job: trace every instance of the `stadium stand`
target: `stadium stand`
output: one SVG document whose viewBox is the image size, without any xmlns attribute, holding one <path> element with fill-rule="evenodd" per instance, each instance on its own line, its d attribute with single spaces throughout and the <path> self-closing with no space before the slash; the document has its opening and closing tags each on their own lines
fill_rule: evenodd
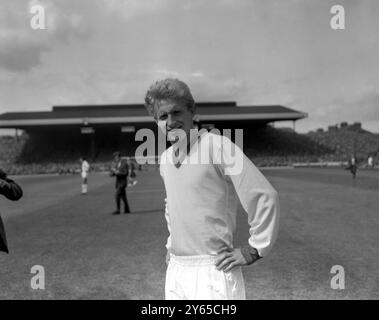
<svg viewBox="0 0 379 320">
<path fill-rule="evenodd" d="M 379 135 L 363 130 L 359 124 L 351 124 L 344 123 L 340 126 L 332 126 L 326 131 L 320 129 L 306 134 L 299 134 L 288 128 L 275 128 L 269 125 L 247 131 L 244 135 L 244 152 L 253 160 L 255 164 L 262 167 L 287 166 L 299 163 L 304 165 L 313 163 L 346 162 L 352 154 L 356 155 L 358 163 L 364 164 L 370 154 L 377 160 L 379 149 Z M 21 135 L 17 141 L 15 137 L 6 136 L 0 137 L 0 166 L 11 174 L 50 173 L 68 174 L 77 173 L 80 169 L 78 160 L 81 155 L 88 156 L 91 152 L 91 141 L 89 136 L 81 135 L 75 135 L 65 131 L 52 134 L 38 133 Z M 96 139 L 96 154 L 90 160 L 92 169 L 96 171 L 108 171 L 111 165 L 113 151 L 121 149 L 124 155 L 133 156 L 137 147 L 141 142 L 132 141 L 132 135 L 120 136 L 109 131 L 99 135 Z"/>
<path fill-rule="evenodd" d="M 85 137 L 74 139 L 66 134 L 50 136 L 41 134 L 29 135 L 24 134 L 17 143 L 14 137 L 1 137 L 1 165 L 12 174 L 43 173 L 73 173 L 79 170 L 78 158 L 89 153 L 89 143 Z M 304 135 L 300 135 L 293 132 L 266 127 L 252 131 L 244 140 L 244 151 L 259 165 L 268 166 L 287 165 L 294 161 L 306 159 L 313 160 L 328 150 L 319 146 Z M 108 144 L 104 141 L 97 139 L 96 154 L 91 163 L 92 168 L 97 171 L 106 171 L 110 166 L 112 152 L 117 149 L 112 138 L 108 134 L 107 138 Z M 133 156 L 136 148 L 140 142 L 122 144 L 121 152 L 126 155 Z"/>
<path fill-rule="evenodd" d="M 22 136 L 17 138 L 13 136 L 0 136 L 0 168 L 2 168 L 8 172 L 12 168 L 17 160 L 23 149 L 27 140 L 27 136 Z"/>
<path fill-rule="evenodd" d="M 0 115 L 0 128 L 22 130 L 28 134 L 23 136 L 25 143 L 21 146 L 17 146 L 18 150 L 7 163 L 13 163 L 12 172 L 75 172 L 79 156 L 85 156 L 95 167 L 100 169 L 108 166 L 112 154 L 116 149 L 128 156 L 133 156 L 137 147 L 141 142 L 134 141 L 134 133 L 142 128 L 154 131 L 158 130 L 151 116 L 148 115 L 143 104 L 112 104 L 106 105 L 53 106 L 51 111 L 8 112 Z M 238 106 L 235 101 L 216 101 L 212 102 L 197 102 L 197 121 L 208 128 L 214 127 L 221 130 L 225 128 L 230 129 L 242 128 L 246 133 L 276 121 L 291 121 L 295 122 L 306 117 L 306 113 L 278 105 L 272 105 Z M 250 135 L 244 139 L 244 148 L 249 148 L 252 142 L 251 148 L 255 155 L 264 155 L 260 141 L 255 139 L 256 134 Z M 270 154 L 277 149 L 277 143 L 269 137 L 263 137 L 263 147 L 272 146 Z M 288 147 L 291 143 L 285 143 Z"/>
</svg>

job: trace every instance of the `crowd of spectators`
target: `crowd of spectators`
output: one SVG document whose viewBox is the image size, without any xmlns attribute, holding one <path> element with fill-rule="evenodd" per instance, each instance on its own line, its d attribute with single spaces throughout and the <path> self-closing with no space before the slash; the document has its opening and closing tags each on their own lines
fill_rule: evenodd
<svg viewBox="0 0 379 320">
<path fill-rule="evenodd" d="M 80 174 L 81 170 L 79 161 L 75 162 L 59 163 L 52 162 L 23 164 L 15 163 L 2 168 L 10 175 L 17 175 L 40 174 L 48 174 L 71 175 Z M 112 163 L 109 161 L 107 162 L 90 162 L 90 172 L 98 172 L 109 173 L 111 168 Z M 140 170 L 149 170 L 150 166 L 146 165 L 142 166 L 135 165 Z"/>
<path fill-rule="evenodd" d="M 250 131 L 244 137 L 244 151 L 253 161 L 257 166 L 264 167 L 290 166 L 297 163 L 322 163 L 335 162 L 346 163 L 353 154 L 359 165 L 363 166 L 367 164 L 368 157 L 378 158 L 379 144 L 379 136 L 355 127 L 354 130 L 346 126 L 340 127 L 334 126 L 327 131 L 319 130 L 305 134 L 299 134 L 290 129 L 281 129 L 269 126 Z M 16 137 L 4 136 L 0 137 L 0 167 L 12 175 L 49 173 L 54 174 L 79 174 L 80 168 L 79 157 L 83 155 L 83 145 L 86 141 L 77 141 L 70 143 L 63 137 L 57 138 L 39 136 L 29 137 L 25 134 L 16 139 Z M 116 148 L 112 145 L 108 145 L 104 142 L 103 148 L 99 148 L 94 157 L 88 157 L 93 172 L 108 172 L 111 166 L 111 154 Z M 124 155 L 132 156 L 134 146 L 124 151 Z M 152 169 L 156 170 L 157 166 L 147 165 L 141 169 L 148 170 Z"/>
<path fill-rule="evenodd" d="M 4 168 L 13 164 L 16 160 L 24 147 L 27 140 L 26 136 L 17 137 L 13 136 L 0 136 L 0 168 Z"/>
<path fill-rule="evenodd" d="M 379 157 L 379 134 L 374 134 L 362 129 L 359 122 L 350 125 L 343 121 L 340 125 L 330 126 L 327 131 L 321 129 L 308 133 L 307 136 L 313 141 L 318 144 L 326 147 L 332 151 L 324 156 L 330 160 L 335 161 L 348 161 L 353 155 L 356 159 L 359 165 L 364 166 L 367 164 L 367 160 L 370 156 L 374 159 Z"/>
</svg>

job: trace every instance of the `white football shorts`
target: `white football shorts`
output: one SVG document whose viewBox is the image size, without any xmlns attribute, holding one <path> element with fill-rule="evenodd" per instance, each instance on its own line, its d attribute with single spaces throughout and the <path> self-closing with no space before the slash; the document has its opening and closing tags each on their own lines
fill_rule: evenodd
<svg viewBox="0 0 379 320">
<path fill-rule="evenodd" d="M 208 255 L 186 256 L 176 256 L 170 253 L 170 259 L 166 273 L 165 294 L 166 300 L 246 300 L 244 280 L 241 267 L 236 267 L 227 273 L 217 270 L 215 265 L 216 257 Z"/>
</svg>

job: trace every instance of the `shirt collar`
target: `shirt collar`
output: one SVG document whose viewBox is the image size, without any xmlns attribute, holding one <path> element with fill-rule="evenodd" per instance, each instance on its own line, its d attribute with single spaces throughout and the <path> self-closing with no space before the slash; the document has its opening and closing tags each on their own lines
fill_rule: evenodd
<svg viewBox="0 0 379 320">
<path fill-rule="evenodd" d="M 189 136 L 189 140 L 187 139 L 181 143 L 182 142 L 178 142 L 172 145 L 172 156 L 174 163 L 182 163 L 184 159 L 190 152 L 193 146 L 198 140 L 200 135 L 198 129 L 194 128 L 192 128 L 190 133 Z M 186 142 L 187 142 L 187 146 L 186 148 L 184 144 Z"/>
</svg>

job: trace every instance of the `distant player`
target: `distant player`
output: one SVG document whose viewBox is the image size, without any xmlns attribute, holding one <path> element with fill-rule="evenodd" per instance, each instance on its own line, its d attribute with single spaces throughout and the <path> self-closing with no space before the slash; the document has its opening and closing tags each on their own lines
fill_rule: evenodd
<svg viewBox="0 0 379 320">
<path fill-rule="evenodd" d="M 121 210 L 121 200 L 124 204 L 124 213 L 126 214 L 130 213 L 130 211 L 126 193 L 128 174 L 129 176 L 129 168 L 126 159 L 121 157 L 120 152 L 114 152 L 114 161 L 112 166 L 110 175 L 116 177 L 116 184 L 115 182 L 116 193 L 115 191 L 116 210 L 111 214 L 116 215 L 120 214 Z"/>
<path fill-rule="evenodd" d="M 81 168 L 82 186 L 82 193 L 83 195 L 87 194 L 88 188 L 87 182 L 89 169 L 90 169 L 90 166 L 86 159 L 87 158 L 81 157 L 80 160 L 81 164 Z"/>
<path fill-rule="evenodd" d="M 135 186 L 138 182 L 136 179 L 135 166 L 134 164 L 129 157 L 126 157 L 126 159 L 128 166 L 129 170 L 128 179 L 128 186 L 132 186 L 131 187 Z"/>
<path fill-rule="evenodd" d="M 357 171 L 357 163 L 355 155 L 351 155 L 353 156 L 350 158 L 348 167 L 346 169 L 350 171 L 352 175 L 354 180 L 355 180 Z"/>
<path fill-rule="evenodd" d="M 372 154 L 371 156 L 370 154 L 368 158 L 368 162 L 367 164 L 368 168 L 374 168 L 374 163 Z"/>
</svg>

